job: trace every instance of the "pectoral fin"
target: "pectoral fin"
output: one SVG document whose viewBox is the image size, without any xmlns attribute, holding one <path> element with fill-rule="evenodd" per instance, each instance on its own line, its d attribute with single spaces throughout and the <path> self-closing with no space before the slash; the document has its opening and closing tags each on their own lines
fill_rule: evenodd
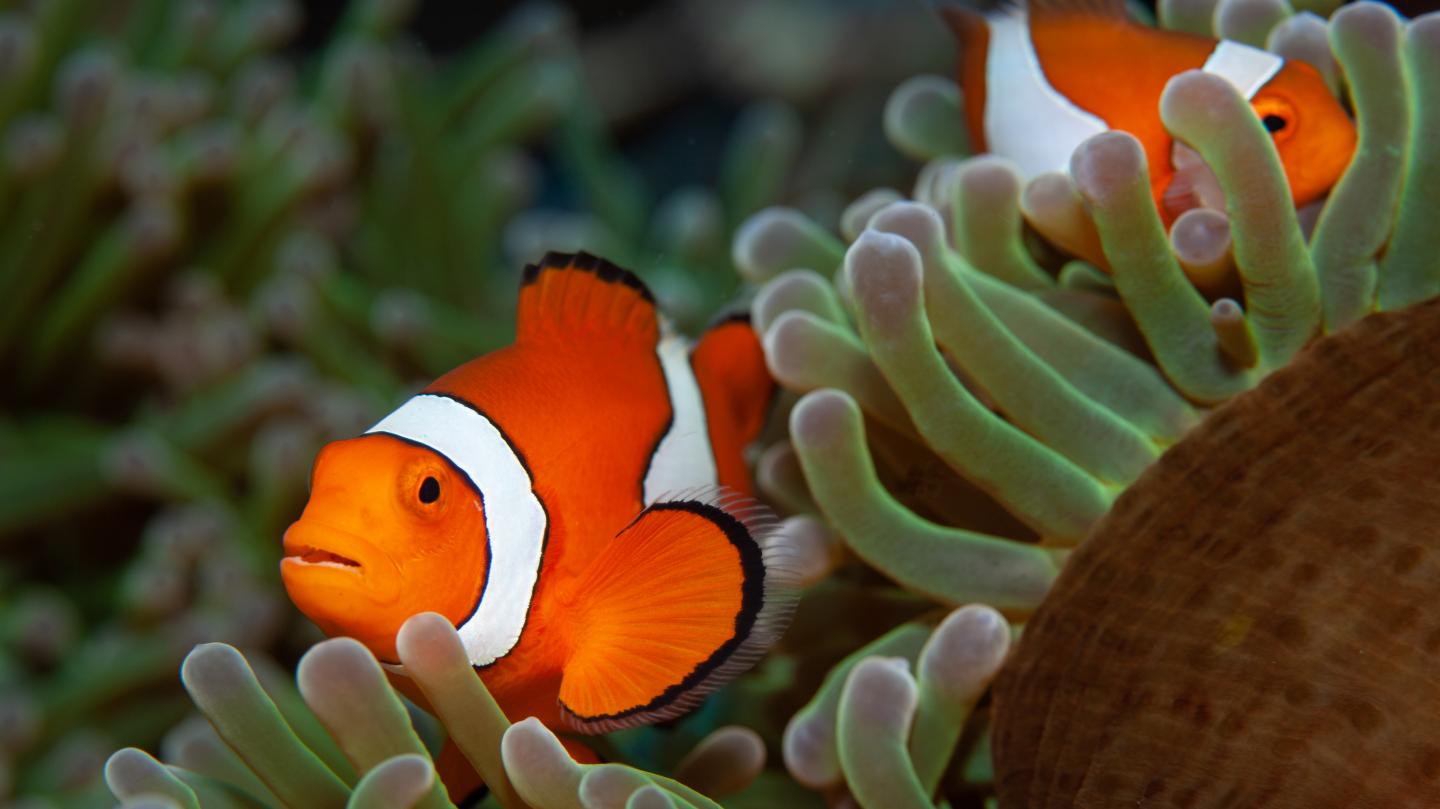
<svg viewBox="0 0 1440 809">
<path fill-rule="evenodd" d="M 662 720 L 684 713 L 725 682 L 750 666 L 781 634 L 795 602 L 793 574 L 784 567 L 780 544 L 769 542 L 776 523 L 769 510 L 747 497 L 729 492 L 715 492 L 703 497 L 688 497 L 652 504 L 608 545 L 586 576 L 584 610 L 576 615 L 578 644 L 564 671 L 560 691 L 561 713 L 579 731 L 598 733 Z"/>
</svg>

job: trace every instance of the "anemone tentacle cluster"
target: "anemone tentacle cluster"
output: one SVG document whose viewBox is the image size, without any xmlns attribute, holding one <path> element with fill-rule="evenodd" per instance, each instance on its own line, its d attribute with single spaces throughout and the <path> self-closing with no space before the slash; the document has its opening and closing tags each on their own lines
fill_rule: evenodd
<svg viewBox="0 0 1440 809">
<path fill-rule="evenodd" d="M 1440 15 L 1405 21 L 1378 3 L 1252 0 L 1161 0 L 1158 18 L 1167 27 L 1222 35 L 1312 62 L 1358 116 L 1360 150 L 1322 208 L 1295 212 L 1267 134 L 1231 86 L 1199 73 L 1175 77 L 1161 102 L 1163 123 L 1213 171 L 1224 203 L 1184 213 L 1167 233 L 1150 196 L 1143 153 L 1132 137 L 1099 135 L 1076 152 L 1069 171 L 1022 183 L 1014 169 L 992 156 L 967 158 L 956 86 L 935 76 L 908 81 L 893 94 L 883 125 L 897 149 L 928 161 L 909 197 L 892 188 L 865 193 L 837 217 L 836 235 L 797 209 L 771 208 L 751 218 L 736 235 L 732 256 L 743 277 L 759 286 L 751 311 L 789 409 L 756 461 L 760 488 L 789 515 L 786 535 L 810 584 L 790 636 L 759 670 L 716 698 L 740 724 L 764 725 L 772 713 L 793 714 L 780 747 L 789 775 L 812 793 L 783 786 L 763 766 L 764 745 L 741 729 L 710 735 L 669 778 L 619 764 L 577 764 L 560 740 L 533 720 L 509 724 L 472 674 L 447 623 L 420 615 L 402 629 L 400 652 L 452 739 L 506 807 L 744 806 L 757 795 L 783 805 L 893 807 L 996 805 L 996 766 L 1030 766 L 991 760 L 991 726 L 1009 721 L 985 696 L 1011 648 L 1051 592 L 1119 501 L 1134 502 L 1174 448 L 1216 423 L 1211 417 L 1296 362 L 1316 341 L 1376 312 L 1411 312 L 1440 291 L 1440 142 L 1425 135 L 1440 125 Z M 106 772 L 112 790 L 127 806 L 446 805 L 428 760 L 430 725 L 409 718 L 372 657 L 354 643 L 336 639 L 316 646 L 301 663 L 298 694 L 260 662 L 221 645 L 201 646 L 185 662 L 184 683 L 205 717 L 173 733 L 165 764 L 134 749 L 115 754 Z M 1373 716 L 1357 703 L 1342 714 L 1364 727 Z M 1404 766 L 1436 770 L 1422 750 Z"/>
<path fill-rule="evenodd" d="M 922 76 L 892 95 L 885 126 L 898 147 L 932 160 L 921 172 L 910 201 L 888 188 L 863 195 L 844 213 L 838 237 L 793 211 L 777 208 L 754 216 L 735 241 L 736 264 L 760 289 L 752 308 L 774 376 L 798 396 L 789 415 L 789 436 L 766 449 L 758 466 L 761 486 L 777 501 L 820 516 L 843 548 L 899 586 L 949 606 L 981 601 L 1003 610 L 1020 631 L 1077 545 L 1157 460 L 1222 406 L 1288 365 L 1313 342 L 1372 313 L 1404 309 L 1440 294 L 1440 234 L 1435 230 L 1440 149 L 1426 134 L 1440 91 L 1440 15 L 1405 20 L 1378 2 L 1347 5 L 1329 18 L 1250 2 L 1197 3 L 1161 3 L 1161 23 L 1210 32 L 1211 11 L 1219 32 L 1314 62 L 1356 110 L 1359 151 L 1322 208 L 1296 212 L 1269 136 L 1231 85 L 1196 70 L 1171 79 L 1159 109 L 1167 129 L 1204 159 L 1224 194 L 1223 207 L 1192 209 L 1166 231 L 1149 194 L 1144 154 L 1135 138 L 1117 131 L 1098 135 L 1076 150 L 1068 173 L 1039 176 L 1026 185 L 1005 161 L 988 156 L 963 159 L 958 90 L 948 80 Z M 862 806 L 929 805 L 935 783 L 891 778 L 881 801 L 873 773 L 836 755 L 850 744 L 833 697 L 823 690 L 791 721 L 784 753 L 792 775 L 819 789 L 849 791 Z M 890 698 L 890 722 L 915 722 L 907 742 L 914 773 L 928 773 L 934 753 L 920 735 L 926 711 L 897 686 Z M 913 624 L 856 652 L 831 677 L 851 683 L 864 661 L 901 654 L 915 661 Z M 957 737 L 942 733 L 927 740 L 951 750 Z"/>
<path fill-rule="evenodd" d="M 166 735 L 193 710 L 174 672 L 196 642 L 224 642 L 243 648 L 267 684 L 285 679 L 266 659 L 290 661 L 319 637 L 285 604 L 277 573 L 280 534 L 302 504 L 310 462 L 322 442 L 357 435 L 414 386 L 509 339 L 520 268 L 549 249 L 586 249 L 642 269 L 659 299 L 684 328 L 699 328 L 738 284 L 729 264 L 729 236 L 740 219 L 784 197 L 823 212 L 854 166 L 877 178 L 905 170 L 899 158 L 857 137 L 846 150 L 809 150 L 815 123 L 849 133 L 874 116 L 888 85 L 946 47 L 943 32 L 876 75 L 856 75 L 840 56 L 855 31 L 912 41 L 917 20 L 874 23 L 873 9 L 838 16 L 822 4 L 751 2 L 743 12 L 716 17 L 703 2 L 614 24 L 610 41 L 596 43 L 562 3 L 529 2 L 453 54 L 429 54 L 414 34 L 429 9 L 404 0 L 354 0 L 337 20 L 294 0 L 164 0 L 103 4 L 48 0 L 6 4 L 0 15 L 0 495 L 0 804 L 41 808 L 109 804 L 100 769 L 111 750 L 131 743 L 168 755 L 194 725 Z M 716 186 L 657 184 L 615 140 L 674 99 L 713 82 L 744 97 L 734 129 L 715 136 Z M 779 61 L 750 57 L 796 25 L 814 34 Z M 684 39 L 685 71 L 649 71 Z M 835 101 L 839 82 L 873 104 Z M 227 782 L 254 785 L 230 769 L 208 774 Z M 713 718 L 683 749 L 722 722 Z"/>
</svg>

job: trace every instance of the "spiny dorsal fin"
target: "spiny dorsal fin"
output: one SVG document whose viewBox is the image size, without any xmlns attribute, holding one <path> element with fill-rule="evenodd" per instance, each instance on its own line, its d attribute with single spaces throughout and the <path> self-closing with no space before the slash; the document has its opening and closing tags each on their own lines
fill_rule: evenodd
<svg viewBox="0 0 1440 809">
<path fill-rule="evenodd" d="M 658 338 L 660 326 L 654 299 L 647 287 L 635 274 L 604 259 L 582 251 L 574 254 L 550 252 L 537 264 L 525 265 L 517 314 L 517 341 L 565 340 L 579 334 L 599 335 L 638 340 L 652 346 Z"/>
</svg>

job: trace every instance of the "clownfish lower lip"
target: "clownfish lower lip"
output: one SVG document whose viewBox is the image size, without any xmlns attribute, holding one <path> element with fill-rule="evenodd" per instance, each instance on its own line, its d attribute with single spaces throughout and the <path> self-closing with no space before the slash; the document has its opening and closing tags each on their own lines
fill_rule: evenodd
<svg viewBox="0 0 1440 809">
<path fill-rule="evenodd" d="M 330 551 L 310 546 L 301 546 L 285 556 L 287 560 L 309 565 L 357 569 L 363 568 L 361 563 Z"/>
</svg>

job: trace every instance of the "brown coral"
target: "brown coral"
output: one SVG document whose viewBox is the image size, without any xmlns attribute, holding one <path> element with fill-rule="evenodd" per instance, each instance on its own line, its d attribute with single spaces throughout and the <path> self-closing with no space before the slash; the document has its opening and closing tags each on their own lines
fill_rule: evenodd
<svg viewBox="0 0 1440 809">
<path fill-rule="evenodd" d="M 1294 363 L 1219 409 L 1126 491 L 1061 573 L 995 688 L 997 786 L 1004 807 L 1413 807 L 1440 805 L 1440 665 L 1440 623 L 1430 611 L 1440 589 L 1440 300 L 1375 316 L 1310 346 Z"/>
</svg>

